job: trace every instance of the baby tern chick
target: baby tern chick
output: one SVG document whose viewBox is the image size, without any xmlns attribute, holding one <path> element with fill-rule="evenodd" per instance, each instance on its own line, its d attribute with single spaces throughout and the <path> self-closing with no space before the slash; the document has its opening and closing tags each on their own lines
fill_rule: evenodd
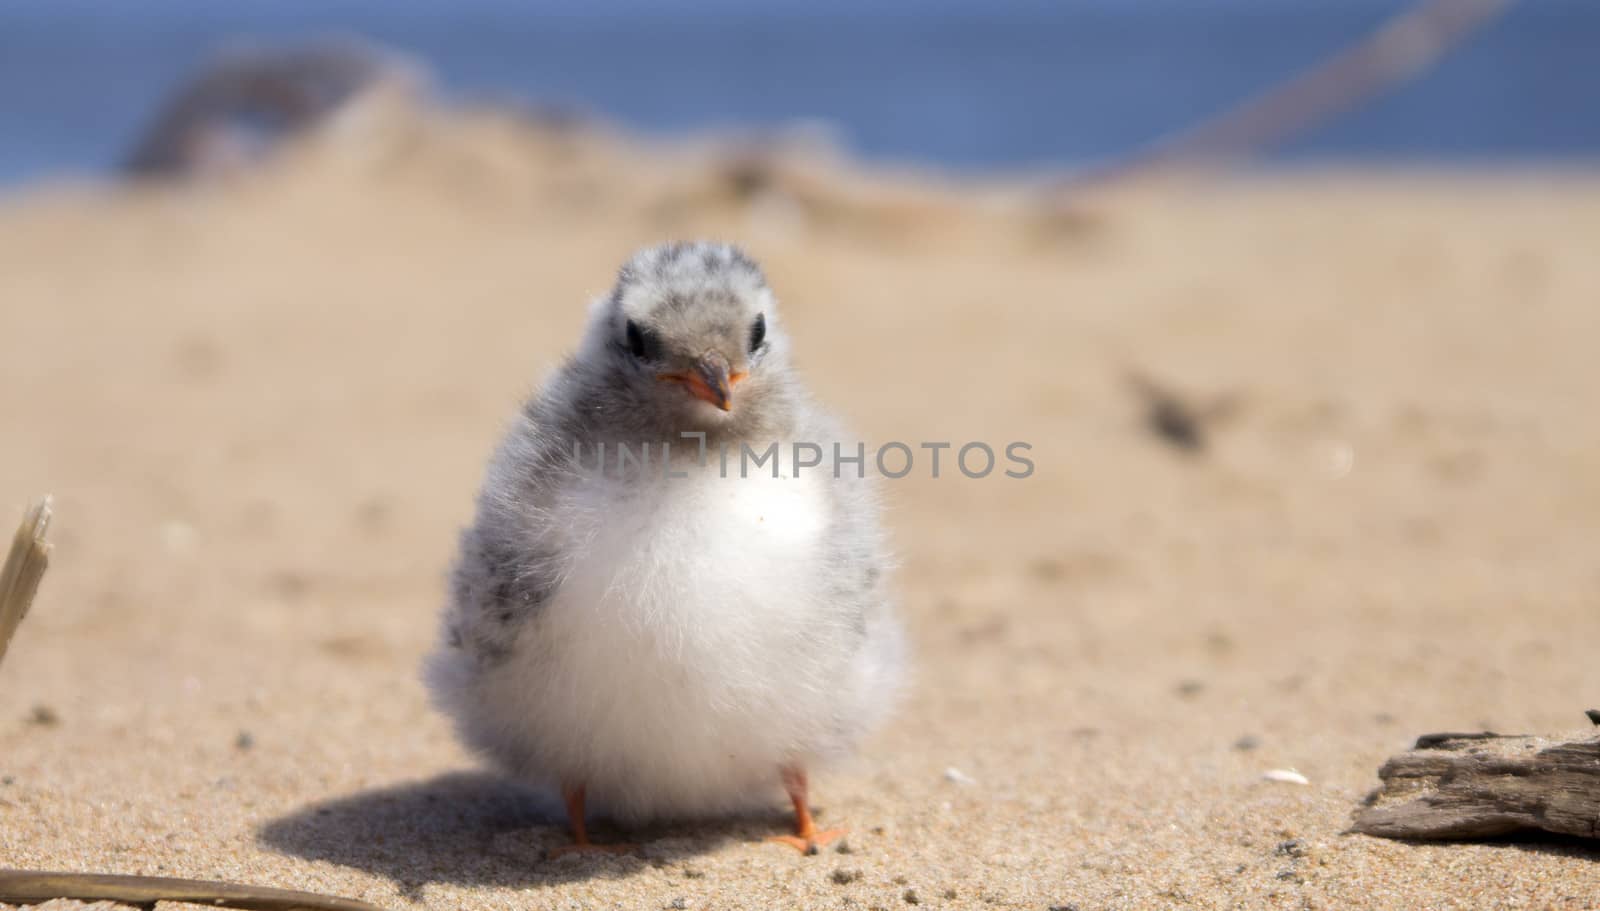
<svg viewBox="0 0 1600 911">
<path fill-rule="evenodd" d="M 623 823 L 724 814 L 760 806 L 782 785 L 794 805 L 796 835 L 776 838 L 810 852 L 841 834 L 816 829 L 808 804 L 807 770 L 846 752 L 887 712 L 901 676 L 903 644 L 885 583 L 888 564 L 870 477 L 835 420 L 814 404 L 790 368 L 790 342 L 761 269 L 741 251 L 723 244 L 689 243 L 645 249 L 622 268 L 612 292 L 594 303 L 580 348 L 524 406 L 493 456 L 453 570 L 440 644 L 427 665 L 429 687 L 466 744 L 512 776 L 561 794 L 577 850 L 591 849 L 584 818 L 590 809 Z"/>
</svg>

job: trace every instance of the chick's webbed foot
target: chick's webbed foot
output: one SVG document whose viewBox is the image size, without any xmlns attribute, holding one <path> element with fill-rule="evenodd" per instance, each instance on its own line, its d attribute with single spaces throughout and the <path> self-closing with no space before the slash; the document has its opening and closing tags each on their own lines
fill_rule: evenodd
<svg viewBox="0 0 1600 911">
<path fill-rule="evenodd" d="M 789 845 L 804 854 L 816 854 L 821 848 L 841 838 L 847 830 L 840 828 L 821 830 L 817 828 L 809 807 L 807 775 L 803 769 L 786 767 L 781 770 L 782 780 L 793 804 L 796 818 L 796 831 L 794 835 L 769 836 L 768 841 Z"/>
</svg>

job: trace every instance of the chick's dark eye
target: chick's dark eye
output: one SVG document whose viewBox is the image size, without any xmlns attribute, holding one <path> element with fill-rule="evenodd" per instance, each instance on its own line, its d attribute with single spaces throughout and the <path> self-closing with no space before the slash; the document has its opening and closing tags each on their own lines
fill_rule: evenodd
<svg viewBox="0 0 1600 911">
<path fill-rule="evenodd" d="M 766 335 L 766 322 L 763 314 L 759 314 L 756 318 L 752 326 L 750 334 L 749 348 L 752 353 L 759 349 L 764 342 Z"/>
<path fill-rule="evenodd" d="M 653 346 L 652 334 L 630 319 L 626 325 L 626 344 L 631 355 L 639 359 L 647 359 L 652 356 Z"/>
</svg>

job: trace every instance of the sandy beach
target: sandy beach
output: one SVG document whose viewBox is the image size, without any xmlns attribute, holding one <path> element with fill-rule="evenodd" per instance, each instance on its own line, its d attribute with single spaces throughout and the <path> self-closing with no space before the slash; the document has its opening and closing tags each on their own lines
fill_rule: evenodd
<svg viewBox="0 0 1600 911">
<path fill-rule="evenodd" d="M 0 866 L 225 879 L 344 895 L 395 908 L 1551 908 L 1600 907 L 1600 852 L 1570 841 L 1406 844 L 1347 832 L 1384 759 L 1433 730 L 1582 733 L 1584 709 L 1600 706 L 1600 360 L 1600 175 L 1341 172 L 1178 180 L 1122 189 L 1046 216 L 1018 186 L 961 185 L 816 158 L 753 176 L 698 147 L 648 148 L 624 137 L 465 112 L 418 116 L 316 141 L 230 179 L 175 187 L 39 186 L 0 201 L 0 514 L 9 525 L 32 496 L 56 495 L 55 562 L 0 671 Z M 702 235 L 738 241 L 762 261 L 783 304 L 803 376 L 870 441 L 1028 442 L 1037 471 L 1025 480 L 918 471 L 885 485 L 901 608 L 915 649 L 916 678 L 895 718 L 853 762 L 816 775 L 823 824 L 849 826 L 848 852 L 803 857 L 760 840 L 788 824 L 779 791 L 767 816 L 618 833 L 644 846 L 637 857 L 542 859 L 565 835 L 524 791 L 479 770 L 426 699 L 418 668 L 434 637 L 445 571 L 490 447 L 521 398 L 575 342 L 589 300 L 637 245 Z M 1180 449 L 1148 428 L 1136 374 L 1217 412 L 1198 451 Z M 1298 770 L 1308 785 L 1264 780 L 1273 769 Z"/>
</svg>

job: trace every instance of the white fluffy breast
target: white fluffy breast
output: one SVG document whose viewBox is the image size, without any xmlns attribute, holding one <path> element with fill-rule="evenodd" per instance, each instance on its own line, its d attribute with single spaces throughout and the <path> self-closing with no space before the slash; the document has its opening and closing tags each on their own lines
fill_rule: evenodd
<svg viewBox="0 0 1600 911">
<path fill-rule="evenodd" d="M 586 626 L 599 619 L 660 633 L 673 631 L 706 642 L 750 631 L 794 612 L 802 615 L 827 519 L 825 492 L 813 478 L 720 477 L 713 466 L 689 478 L 657 478 L 642 484 L 596 478 L 572 491 L 568 513 L 574 521 L 568 551 L 574 555 L 561 588 L 561 605 L 552 605 L 552 622 L 568 609 L 576 615 L 565 618 Z"/>
<path fill-rule="evenodd" d="M 561 784 L 581 780 L 596 804 L 624 818 L 721 812 L 767 798 L 782 762 L 808 761 L 838 738 L 837 717 L 853 685 L 839 678 L 849 660 L 829 656 L 822 560 L 829 504 L 822 477 L 720 477 L 714 464 L 690 477 L 624 481 L 593 476 L 571 487 L 559 508 L 569 558 L 559 591 L 520 635 L 512 662 L 494 674 L 500 705 L 513 707 L 507 722 L 527 727 L 531 765 Z"/>
</svg>

